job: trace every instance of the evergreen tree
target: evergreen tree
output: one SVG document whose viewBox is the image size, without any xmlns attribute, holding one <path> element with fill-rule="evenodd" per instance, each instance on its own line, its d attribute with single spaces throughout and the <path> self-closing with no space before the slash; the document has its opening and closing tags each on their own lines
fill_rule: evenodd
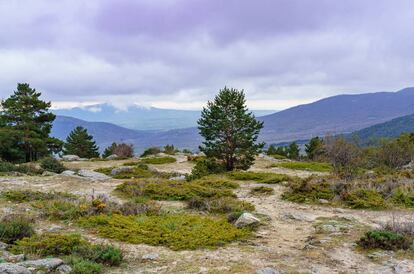
<svg viewBox="0 0 414 274">
<path fill-rule="evenodd" d="M 87 129 L 80 126 L 78 126 L 68 136 L 64 145 L 64 154 L 69 155 L 76 155 L 82 158 L 92 158 L 99 157 L 99 149 L 94 141 L 92 136 L 88 134 Z"/>
<path fill-rule="evenodd" d="M 256 120 L 254 115 L 247 110 L 244 92 L 224 87 L 219 93 L 212 102 L 209 101 L 206 108 L 204 108 L 198 121 L 199 129 L 201 135 L 205 139 L 202 146 L 200 146 L 200 151 L 204 152 L 208 158 L 214 159 L 223 164 L 228 171 L 232 170 L 236 168 L 243 169 L 247 169 L 253 164 L 254 158 L 265 145 L 257 142 L 258 135 L 264 124 Z"/>
<path fill-rule="evenodd" d="M 288 148 L 288 157 L 291 159 L 298 159 L 299 157 L 300 150 L 299 147 L 296 142 L 294 142 L 290 144 Z"/>
<path fill-rule="evenodd" d="M 323 141 L 322 139 L 318 137 L 315 137 L 311 139 L 308 144 L 305 144 L 305 151 L 309 159 L 314 160 L 315 158 L 323 153 Z"/>
<path fill-rule="evenodd" d="M 110 147 L 105 148 L 105 149 L 102 155 L 103 158 L 106 158 L 114 154 L 114 151 L 117 146 L 117 143 L 113 142 Z"/>
<path fill-rule="evenodd" d="M 0 127 L 2 130 L 0 134 L 2 139 L 7 139 L 7 134 L 11 138 L 4 141 L 14 143 L 13 147 L 8 149 L 7 151 L 1 150 L 1 157 L 7 159 L 15 161 L 34 161 L 41 157 L 48 155 L 52 152 L 60 151 L 62 146 L 62 142 L 55 138 L 49 136 L 55 116 L 49 110 L 51 106 L 51 102 L 45 102 L 40 99 L 41 94 L 34 89 L 30 88 L 29 84 L 23 83 L 19 83 L 16 90 L 12 96 L 1 102 L 0 123 Z"/>
</svg>

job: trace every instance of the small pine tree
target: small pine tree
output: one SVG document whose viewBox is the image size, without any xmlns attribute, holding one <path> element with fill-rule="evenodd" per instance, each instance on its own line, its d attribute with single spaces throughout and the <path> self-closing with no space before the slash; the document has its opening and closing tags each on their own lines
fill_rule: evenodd
<svg viewBox="0 0 414 274">
<path fill-rule="evenodd" d="M 300 150 L 299 147 L 296 142 L 294 142 L 290 144 L 288 148 L 288 157 L 291 159 L 298 159 L 299 157 Z"/>
<path fill-rule="evenodd" d="M 256 120 L 254 115 L 247 110 L 244 92 L 224 87 L 219 93 L 212 102 L 208 102 L 207 107 L 202 110 L 201 117 L 198 122 L 200 134 L 205 139 L 202 146 L 200 146 L 200 150 L 206 154 L 207 158 L 214 159 L 223 164 L 228 171 L 235 169 L 248 169 L 253 163 L 255 156 L 260 152 L 264 145 L 263 143 L 257 143 L 258 136 L 260 131 L 263 127 L 263 123 Z"/>
<path fill-rule="evenodd" d="M 64 145 L 64 155 L 76 155 L 82 158 L 94 158 L 99 157 L 99 149 L 94 141 L 92 136 L 88 134 L 87 129 L 82 127 L 78 126 L 68 136 Z"/>
<path fill-rule="evenodd" d="M 323 148 L 324 144 L 323 143 L 323 139 L 322 139 L 318 137 L 315 137 L 311 139 L 308 144 L 305 144 L 305 151 L 309 160 L 315 160 L 319 155 L 323 154 Z"/>
<path fill-rule="evenodd" d="M 112 145 L 106 148 L 105 149 L 102 155 L 103 158 L 106 158 L 114 154 L 114 151 L 117 146 L 117 143 L 113 142 L 115 143 L 110 144 Z"/>
</svg>

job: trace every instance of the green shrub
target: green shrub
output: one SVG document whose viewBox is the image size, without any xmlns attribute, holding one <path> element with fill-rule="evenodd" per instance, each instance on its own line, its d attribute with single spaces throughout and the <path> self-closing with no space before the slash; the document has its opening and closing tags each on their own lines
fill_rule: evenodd
<svg viewBox="0 0 414 274">
<path fill-rule="evenodd" d="M 164 164 L 175 163 L 176 161 L 177 160 L 173 157 L 149 157 L 151 158 L 147 158 L 141 159 L 141 162 L 145 164 L 151 164 L 155 165 L 160 164 Z"/>
<path fill-rule="evenodd" d="M 39 169 L 33 164 L 27 163 L 29 164 L 23 164 L 17 165 L 7 162 L 1 161 L 0 159 L 0 173 L 4 173 L 17 172 L 30 175 L 35 175 L 40 174 L 44 171 L 40 169 Z"/>
<path fill-rule="evenodd" d="M 20 254 L 22 253 L 41 257 L 52 256 L 56 256 L 60 257 L 65 256 L 73 256 L 68 259 L 73 259 L 77 257 L 81 258 L 90 262 L 103 264 L 111 266 L 119 266 L 123 259 L 122 252 L 117 248 L 107 245 L 98 245 L 92 244 L 87 241 L 78 234 L 67 234 L 46 233 L 39 235 L 35 235 L 29 238 L 24 238 L 15 242 L 15 244 L 11 247 L 10 251 L 16 254 Z M 76 264 L 78 260 L 70 262 L 72 265 Z"/>
<path fill-rule="evenodd" d="M 355 209 L 383 209 L 388 207 L 382 195 L 377 191 L 373 189 L 358 188 L 347 193 L 343 194 L 343 199 L 348 206 Z"/>
<path fill-rule="evenodd" d="M 313 162 L 283 162 L 279 163 L 273 164 L 270 166 L 275 167 L 279 167 L 291 169 L 296 170 L 303 170 L 319 172 L 329 172 L 333 169 L 332 168 L 331 164 L 327 163 Z"/>
<path fill-rule="evenodd" d="M 274 189 L 269 187 L 263 186 L 259 186 L 251 189 L 250 194 L 255 195 L 270 195 L 274 193 Z"/>
<path fill-rule="evenodd" d="M 100 236 L 134 244 L 146 244 L 158 246 L 166 246 L 174 250 L 205 248 L 213 248 L 235 240 L 243 238 L 251 234 L 248 230 L 238 229 L 221 218 L 213 218 L 204 216 L 183 214 L 179 214 L 156 216 L 147 216 L 143 215 L 135 216 L 125 216 L 115 214 L 111 215 L 101 215 L 89 217 L 85 217 L 80 220 L 80 226 L 92 229 L 97 232 Z"/>
<path fill-rule="evenodd" d="M 43 158 L 40 163 L 41 168 L 47 171 L 53 172 L 56 173 L 61 173 L 66 170 L 66 169 L 61 162 L 54 158 L 50 157 L 45 157 L 47 158 Z"/>
<path fill-rule="evenodd" d="M 312 203 L 317 202 L 321 199 L 328 200 L 332 200 L 335 196 L 335 194 L 330 183 L 323 179 L 315 179 L 311 177 L 306 179 L 299 180 L 294 183 L 290 184 L 290 189 L 282 194 L 282 198 L 289 201 L 301 203 Z"/>
<path fill-rule="evenodd" d="M 287 175 L 274 173 L 260 172 L 244 171 L 234 171 L 229 173 L 228 172 L 228 176 L 233 179 L 237 180 L 246 181 L 255 181 L 259 183 L 271 184 L 275 184 L 280 183 L 286 181 L 291 181 L 294 179 L 293 178 Z"/>
<path fill-rule="evenodd" d="M 408 208 L 414 208 L 414 192 L 412 191 L 405 190 L 401 188 L 396 188 L 398 189 L 393 190 L 391 199 L 394 204 L 400 206 L 402 206 Z"/>
<path fill-rule="evenodd" d="M 45 192 L 26 190 L 7 190 L 9 191 L 5 191 L 1 192 L 1 197 L 9 201 L 23 203 L 23 202 L 40 201 L 50 200 L 57 199 L 74 199 L 77 197 L 71 194 L 58 192 Z"/>
<path fill-rule="evenodd" d="M 17 171 L 18 167 L 15 165 L 9 162 L 1 161 L 0 162 L 0 172 L 12 172 Z"/>
<path fill-rule="evenodd" d="M 386 250 L 390 250 L 409 249 L 412 243 L 412 239 L 401 234 L 390 231 L 382 230 L 373 230 L 368 232 L 356 243 L 360 246 L 366 249 L 373 249 L 378 248 Z"/>
<path fill-rule="evenodd" d="M 210 159 L 206 158 L 204 159 L 200 159 L 196 161 L 196 165 L 194 166 L 190 175 L 187 175 L 187 180 L 189 181 L 197 179 L 213 174 L 218 174 L 224 172 L 225 172 L 226 169 L 225 169 L 224 165 L 221 164 L 213 159 Z"/>
<path fill-rule="evenodd" d="M 78 218 L 87 214 L 88 205 L 86 204 L 82 205 L 76 202 L 60 199 L 55 200 L 51 200 L 39 201 L 32 203 L 33 207 L 42 210 L 42 216 L 52 220 L 77 220 Z"/>
<path fill-rule="evenodd" d="M 149 170 L 148 166 L 144 164 L 135 164 L 136 166 L 134 167 L 132 171 L 125 171 L 113 176 L 111 175 L 111 171 L 115 168 L 111 167 L 107 168 L 101 168 L 94 170 L 97 172 L 103 173 L 116 179 L 122 179 L 143 178 L 148 178 L 158 175 L 153 172 Z"/>
<path fill-rule="evenodd" d="M 66 259 L 66 261 L 72 268 L 72 272 L 70 273 L 77 274 L 98 274 L 102 273 L 102 265 L 99 264 L 91 261 L 87 260 L 74 256 L 71 256 Z"/>
<path fill-rule="evenodd" d="M 202 186 L 214 188 L 231 189 L 236 189 L 240 187 L 241 186 L 237 183 L 233 181 L 231 181 L 227 179 L 216 177 L 214 175 L 210 176 L 206 176 L 202 178 L 195 180 L 191 182 L 193 184 L 197 184 Z"/>
<path fill-rule="evenodd" d="M 158 147 L 151 147 L 147 149 L 141 154 L 141 157 L 147 157 L 145 156 L 155 155 L 161 152 L 161 149 Z"/>
<path fill-rule="evenodd" d="M 211 213 L 224 214 L 236 212 L 254 211 L 255 207 L 251 203 L 239 200 L 235 198 L 229 197 L 224 197 L 212 199 L 201 198 L 199 197 L 195 197 L 188 201 L 187 205 L 189 209 L 194 209 Z"/>
<path fill-rule="evenodd" d="M 33 221 L 29 219 L 19 215 L 11 215 L 4 218 L 0 221 L 0 241 L 10 244 L 14 243 L 15 241 L 23 238 L 32 236 L 34 233 L 33 224 L 32 226 Z"/>
<path fill-rule="evenodd" d="M 131 198 L 141 197 L 146 197 L 157 200 L 188 200 L 195 197 L 203 197 L 207 198 L 216 197 L 235 197 L 234 193 L 230 189 L 214 188 L 208 186 L 190 182 L 173 181 L 160 179 L 148 179 L 144 181 L 140 181 L 126 182 L 118 186 L 115 190 Z"/>
</svg>

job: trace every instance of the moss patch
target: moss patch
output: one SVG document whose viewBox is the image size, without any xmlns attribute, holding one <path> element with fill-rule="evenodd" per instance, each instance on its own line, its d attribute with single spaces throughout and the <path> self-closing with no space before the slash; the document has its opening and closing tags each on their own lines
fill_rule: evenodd
<svg viewBox="0 0 414 274">
<path fill-rule="evenodd" d="M 196 215 L 178 214 L 171 215 L 149 216 L 142 215 L 138 216 L 124 216 L 115 214 L 111 216 L 104 215 L 82 218 L 79 222 L 81 226 L 95 230 L 101 236 L 125 242 L 136 244 L 141 244 L 141 243 L 158 246 L 166 246 L 174 250 L 206 248 L 214 248 L 239 239 L 244 238 L 250 235 L 250 230 L 239 229 L 228 223 L 225 219 L 208 217 Z"/>
<path fill-rule="evenodd" d="M 235 171 L 228 173 L 229 178 L 242 181 L 255 181 L 259 183 L 274 184 L 280 183 L 286 181 L 292 181 L 295 179 L 287 175 L 274 173 L 262 172 L 256 172 L 246 171 L 248 172 L 240 171 Z"/>
<path fill-rule="evenodd" d="M 153 157 L 145 158 L 141 159 L 141 162 L 145 164 L 154 164 L 152 165 L 164 164 L 175 163 L 176 161 L 177 160 L 173 157 L 168 157 L 169 156 L 165 157 Z"/>
</svg>

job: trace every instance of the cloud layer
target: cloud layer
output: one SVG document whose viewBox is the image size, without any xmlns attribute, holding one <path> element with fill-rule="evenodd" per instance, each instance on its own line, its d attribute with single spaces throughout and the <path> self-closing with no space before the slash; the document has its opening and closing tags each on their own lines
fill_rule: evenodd
<svg viewBox="0 0 414 274">
<path fill-rule="evenodd" d="M 397 89 L 413 85 L 414 65 L 414 32 L 412 25 L 414 2 L 410 0 L 359 0 L 341 1 L 319 0 L 260 0 L 256 1 L 220 0 L 89 0 L 62 0 L 12 1 L 0 0 L 0 97 L 7 97 L 14 89 L 17 82 L 29 82 L 57 105 L 66 105 L 90 102 L 107 102 L 117 105 L 136 104 L 178 108 L 197 108 L 213 97 L 217 90 L 225 85 L 245 89 L 250 107 L 278 109 L 344 92 L 361 92 Z"/>
</svg>

